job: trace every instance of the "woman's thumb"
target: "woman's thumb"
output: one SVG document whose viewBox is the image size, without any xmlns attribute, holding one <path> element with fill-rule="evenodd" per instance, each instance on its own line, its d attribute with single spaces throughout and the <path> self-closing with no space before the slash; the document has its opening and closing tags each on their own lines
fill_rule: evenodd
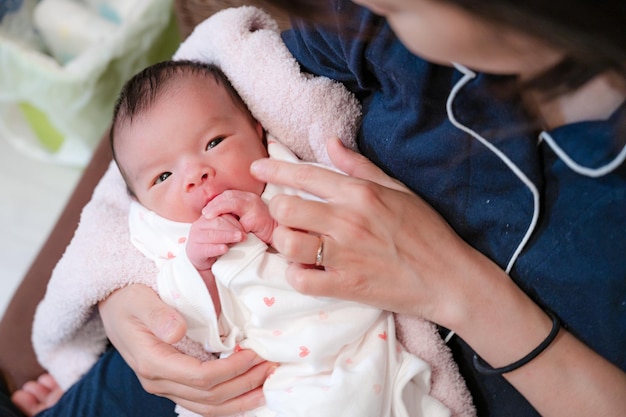
<svg viewBox="0 0 626 417">
<path fill-rule="evenodd" d="M 177 343 L 182 339 L 186 332 L 186 325 L 185 321 L 177 311 L 171 307 L 165 304 L 160 307 L 155 309 L 149 316 L 147 325 L 152 332 L 161 340 L 166 343 L 171 344 Z"/>
</svg>

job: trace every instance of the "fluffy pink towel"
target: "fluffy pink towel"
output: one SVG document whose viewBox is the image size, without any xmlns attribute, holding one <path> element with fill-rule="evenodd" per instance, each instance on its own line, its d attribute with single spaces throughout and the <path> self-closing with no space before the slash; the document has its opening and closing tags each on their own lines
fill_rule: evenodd
<svg viewBox="0 0 626 417">
<path fill-rule="evenodd" d="M 304 74 L 281 40 L 277 24 L 265 13 L 253 6 L 222 10 L 200 24 L 174 55 L 174 59 L 192 59 L 215 63 L 221 67 L 254 115 L 268 131 L 288 146 L 302 159 L 330 164 L 326 151 L 326 139 L 340 136 L 346 145 L 354 149 L 360 114 L 358 102 L 341 84 L 325 78 Z M 130 243 L 127 219 L 129 200 L 124 183 L 116 166 L 112 163 L 96 188 L 91 200 L 83 210 L 79 226 L 72 241 L 53 272 L 46 294 L 36 312 L 33 331 L 33 343 L 40 362 L 57 380 L 65 390 L 91 367 L 106 347 L 106 337 L 96 305 L 113 291 L 133 283 L 140 283 L 155 288 L 157 270 L 152 262 L 142 256 Z M 399 338 L 407 348 L 432 366 L 432 394 L 450 408 L 455 416 L 471 416 L 475 413 L 469 393 L 448 348 L 439 337 L 434 324 L 415 318 L 397 316 Z M 198 345 L 185 338 L 177 347 L 183 351 L 198 357 L 209 358 Z"/>
</svg>

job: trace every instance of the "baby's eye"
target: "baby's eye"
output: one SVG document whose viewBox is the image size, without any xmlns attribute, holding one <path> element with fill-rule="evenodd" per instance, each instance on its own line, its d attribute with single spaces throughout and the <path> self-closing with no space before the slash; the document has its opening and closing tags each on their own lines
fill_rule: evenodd
<svg viewBox="0 0 626 417">
<path fill-rule="evenodd" d="M 226 138 L 222 137 L 218 137 L 209 141 L 207 145 L 206 150 L 212 149 L 213 148 L 223 141 Z"/>
<path fill-rule="evenodd" d="M 171 174 L 170 172 L 164 172 L 157 177 L 154 182 L 155 185 L 161 183 L 167 179 Z"/>
</svg>

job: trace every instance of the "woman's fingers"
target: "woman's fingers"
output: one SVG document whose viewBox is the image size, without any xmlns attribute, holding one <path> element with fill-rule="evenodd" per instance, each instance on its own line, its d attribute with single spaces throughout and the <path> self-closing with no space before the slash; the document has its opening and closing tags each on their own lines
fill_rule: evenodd
<svg viewBox="0 0 626 417">
<path fill-rule="evenodd" d="M 302 190 L 326 200 L 328 200 L 337 195 L 335 187 L 341 177 L 346 178 L 346 176 L 340 173 L 312 165 L 298 164 L 287 162 L 268 159 L 262 159 L 254 162 L 251 167 L 251 173 L 260 180 L 265 182 L 289 186 L 297 189 Z"/>
<path fill-rule="evenodd" d="M 195 403 L 182 399 L 174 402 L 185 408 L 196 413 L 207 417 L 212 416 L 225 416 L 242 414 L 246 411 L 255 409 L 265 404 L 265 400 L 262 387 L 259 387 L 240 396 L 231 400 L 225 402 L 219 405 L 211 405 Z"/>
<path fill-rule="evenodd" d="M 204 362 L 190 370 L 183 366 L 184 370 L 187 374 L 185 383 L 176 383 L 173 378 L 146 381 L 142 381 L 142 385 L 149 392 L 166 397 L 186 408 L 199 414 L 207 416 L 220 416 L 229 415 L 256 408 L 265 403 L 261 387 L 275 365 L 264 361 L 253 352 L 245 350 L 234 354 L 225 359 L 220 359 Z"/>
<path fill-rule="evenodd" d="M 144 377 L 140 379 L 144 387 L 148 392 L 167 397 L 177 402 L 183 400 L 193 403 L 212 405 L 219 405 L 224 402 L 240 396 L 263 384 L 267 373 L 267 369 L 271 366 L 260 357 L 250 350 L 243 350 L 225 359 L 211 360 L 203 362 L 178 352 L 167 357 L 168 363 L 152 373 L 142 372 Z"/>
<path fill-rule="evenodd" d="M 244 350 L 224 359 L 206 362 L 203 365 L 208 374 L 215 376 L 215 383 L 219 378 L 224 381 L 203 390 L 201 399 L 197 401 L 189 401 L 188 396 L 175 398 L 176 402 L 191 410 L 204 415 L 228 415 L 258 407 L 264 403 L 261 387 L 276 365 L 265 361 L 257 364 L 249 361 L 249 357 L 253 352 Z M 235 362 L 241 362 L 238 366 Z M 248 367 L 253 363 L 253 367 Z M 233 375 L 233 371 L 238 372 Z M 242 359 L 238 358 L 241 354 Z"/>
<path fill-rule="evenodd" d="M 267 362 L 251 350 L 245 349 L 231 355 L 227 358 L 211 361 L 203 362 L 197 376 L 197 383 L 199 387 L 209 388 L 213 389 L 219 385 L 228 383 L 238 388 L 236 393 L 232 394 L 226 394 L 220 397 L 225 399 L 229 399 L 239 395 L 259 386 L 265 380 L 265 376 L 261 377 L 262 371 L 257 370 L 258 374 L 247 374 L 256 367 Z M 242 376 L 245 376 L 249 378 L 236 379 Z M 205 380 L 208 376 L 209 380 Z"/>
<path fill-rule="evenodd" d="M 328 141 L 327 146 L 328 152 L 332 162 L 338 169 L 344 172 L 349 176 L 362 179 L 367 180 L 392 189 L 409 192 L 409 190 L 403 184 L 388 176 L 383 171 L 364 156 L 345 147 L 341 141 L 335 138 Z"/>
<path fill-rule="evenodd" d="M 346 173 L 348 177 L 338 172 L 307 164 L 296 164 L 288 162 L 265 159 L 255 161 L 251 167 L 251 173 L 260 180 L 265 182 L 284 185 L 305 191 L 321 198 L 327 201 L 331 201 L 347 192 L 354 181 L 365 180 L 396 190 L 410 192 L 405 186 L 390 177 L 363 156 L 345 148 L 337 138 L 328 142 L 329 155 L 338 168 Z"/>
<path fill-rule="evenodd" d="M 318 249 L 320 251 L 321 258 L 320 266 L 326 265 L 329 260 L 326 256 L 330 249 L 332 242 L 330 236 L 322 236 L 293 229 L 285 226 L 279 225 L 274 231 L 273 246 L 291 261 L 306 265 L 316 265 Z M 320 239 L 323 239 L 323 244 L 320 243 Z"/>
<path fill-rule="evenodd" d="M 255 161 L 250 170 L 260 180 L 296 188 L 318 196 L 326 202 L 305 200 L 296 196 L 278 195 L 269 203 L 270 213 L 280 226 L 274 232 L 273 246 L 294 263 L 289 267 L 287 278 L 292 286 L 302 293 L 320 296 L 329 296 L 361 302 L 392 311 L 420 316 L 430 320 L 448 312 L 443 309 L 437 309 L 439 296 L 458 290 L 468 267 L 472 265 L 472 256 L 466 245 L 435 210 L 401 183 L 391 178 L 365 158 L 345 148 L 335 139 L 327 144 L 332 162 L 347 175 L 315 166 L 268 160 Z M 319 242 L 315 235 L 323 236 L 324 246 L 321 255 L 323 269 L 312 267 L 317 258 Z"/>
</svg>

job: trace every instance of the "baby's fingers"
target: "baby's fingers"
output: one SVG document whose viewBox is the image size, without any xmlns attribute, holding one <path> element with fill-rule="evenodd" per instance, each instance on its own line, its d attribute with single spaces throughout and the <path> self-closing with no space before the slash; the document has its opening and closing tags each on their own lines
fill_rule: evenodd
<svg viewBox="0 0 626 417">
<path fill-rule="evenodd" d="M 190 233 L 190 241 L 193 240 L 199 243 L 210 244 L 230 244 L 242 241 L 245 237 L 245 232 L 243 227 L 235 217 L 229 214 L 225 214 L 218 217 L 209 219 L 202 217 L 193 224 Z"/>
<path fill-rule="evenodd" d="M 251 193 L 237 190 L 226 190 L 212 200 L 203 208 L 202 213 L 205 218 L 212 218 L 221 217 L 224 215 L 228 215 L 231 213 L 241 216 L 245 209 L 249 204 L 250 199 L 257 196 Z"/>
</svg>

